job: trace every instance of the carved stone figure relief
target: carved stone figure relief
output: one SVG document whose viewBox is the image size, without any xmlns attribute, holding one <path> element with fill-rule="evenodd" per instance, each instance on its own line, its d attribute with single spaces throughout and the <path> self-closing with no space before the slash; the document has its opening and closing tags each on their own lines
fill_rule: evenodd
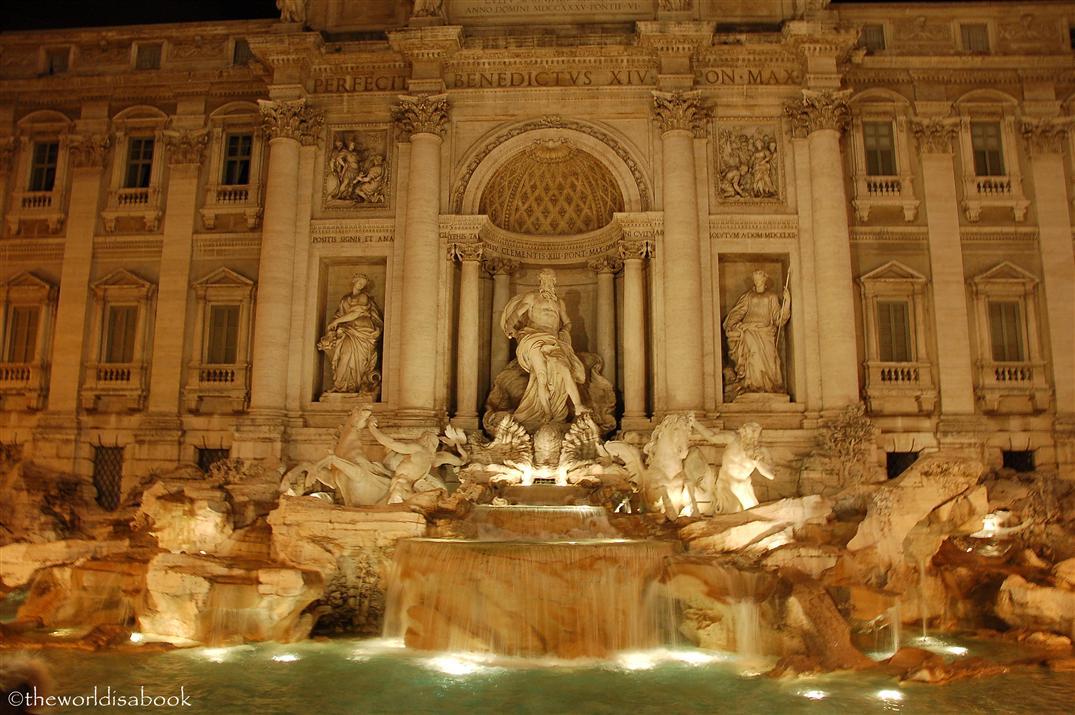
<svg viewBox="0 0 1075 715">
<path fill-rule="evenodd" d="M 770 289 L 772 279 L 764 270 L 755 270 L 751 275 L 752 287 L 740 295 L 724 319 L 723 326 L 728 349 L 729 369 L 725 370 L 725 400 L 734 401 L 748 394 L 787 394 L 782 366 L 781 345 L 782 332 L 791 315 L 791 296 L 786 284 L 781 295 Z"/>
<path fill-rule="evenodd" d="M 779 201 L 781 192 L 779 142 L 779 131 L 774 127 L 734 127 L 718 130 L 717 155 L 718 197 L 723 202 Z"/>
<path fill-rule="evenodd" d="M 383 316 L 376 299 L 371 295 L 372 279 L 366 273 L 354 273 L 350 278 L 350 291 L 342 296 L 333 315 L 317 345 L 318 350 L 326 353 L 327 361 L 326 371 L 330 386 L 326 393 L 333 394 L 375 395 L 380 385 L 381 375 L 379 368 L 380 346 L 383 329 Z"/>
<path fill-rule="evenodd" d="M 387 146 L 387 132 L 383 130 L 344 130 L 333 132 L 331 145 L 326 154 L 325 177 L 323 198 L 325 208 L 344 208 L 382 206 L 387 203 L 389 171 L 390 167 Z"/>
</svg>

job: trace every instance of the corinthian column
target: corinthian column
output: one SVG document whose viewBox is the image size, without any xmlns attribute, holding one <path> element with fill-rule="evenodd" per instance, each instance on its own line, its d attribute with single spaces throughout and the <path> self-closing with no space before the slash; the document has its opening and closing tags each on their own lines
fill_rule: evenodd
<svg viewBox="0 0 1075 715">
<path fill-rule="evenodd" d="M 662 246 L 664 286 L 663 326 L 665 337 L 666 406 L 669 411 L 703 409 L 704 385 L 701 267 L 696 177 L 694 155 L 694 138 L 703 134 L 706 115 L 698 92 L 654 92 L 654 117 L 662 137 L 662 197 L 664 213 L 664 235 Z"/>
<path fill-rule="evenodd" d="M 155 320 L 148 406 L 149 414 L 159 413 L 177 416 L 179 407 L 186 322 L 170 319 L 186 315 L 190 285 L 192 242 L 199 172 L 208 137 L 205 131 L 169 132 L 165 137 L 169 172 L 162 246 L 161 267 L 157 304 L 157 312 L 161 319 Z"/>
<path fill-rule="evenodd" d="M 490 342 L 490 382 L 494 380 L 507 365 L 509 353 L 509 341 L 500 326 L 500 320 L 507 303 L 510 298 L 510 278 L 520 267 L 519 262 L 497 256 L 485 260 L 485 270 L 493 276 L 492 314 Z"/>
<path fill-rule="evenodd" d="M 421 416 L 432 415 L 436 404 L 436 361 L 434 357 L 438 331 L 437 311 L 438 279 L 441 254 L 439 247 L 439 210 L 442 137 L 448 125 L 448 104 L 446 95 L 430 96 L 401 96 L 399 104 L 392 108 L 401 135 L 409 138 L 411 146 L 407 185 L 406 224 L 402 250 L 403 277 L 400 320 L 402 332 L 400 346 L 399 409 Z"/>
<path fill-rule="evenodd" d="M 282 412 L 285 406 L 289 353 L 288 349 L 293 285 L 294 240 L 299 188 L 298 183 L 300 144 L 316 142 L 321 130 L 323 114 L 309 106 L 305 99 L 284 101 L 259 100 L 264 132 L 269 138 L 269 154 L 258 280 L 251 375 L 251 411 Z"/>
<path fill-rule="evenodd" d="M 824 326 L 824 337 L 820 345 L 822 376 L 822 409 L 831 410 L 859 401 L 857 342 L 847 207 L 840 139 L 850 120 L 846 98 L 850 92 L 804 90 L 802 98 L 791 103 L 786 110 L 797 136 L 806 137 L 809 149 L 809 172 L 811 183 L 812 232 L 816 258 L 814 270 L 819 318 Z"/>
<path fill-rule="evenodd" d="M 615 298 L 614 275 L 624 266 L 620 256 L 606 255 L 588 262 L 588 266 L 597 276 L 596 348 L 603 361 L 602 374 L 614 384 L 616 383 L 615 316 Z"/>
<path fill-rule="evenodd" d="M 450 248 L 450 257 L 461 263 L 456 362 L 456 413 L 457 426 L 467 428 L 477 428 L 477 401 L 478 393 L 480 273 L 483 246 L 480 242 L 454 243 Z"/>
<path fill-rule="evenodd" d="M 955 171 L 953 164 L 953 145 L 958 132 L 958 120 L 935 118 L 915 120 L 912 127 L 918 143 L 921 160 L 928 232 L 934 327 L 937 349 L 937 361 L 941 417 L 973 415 L 975 411 L 966 287 L 959 227 L 960 223 Z"/>
<path fill-rule="evenodd" d="M 1041 256 L 1050 351 L 1051 370 L 1054 384 L 1058 431 L 1065 430 L 1068 442 L 1075 442 L 1075 333 L 1073 329 L 1073 307 L 1075 303 L 1075 258 L 1071 238 L 1071 217 L 1068 202 L 1063 150 L 1069 126 L 1054 119 L 1024 123 L 1023 132 L 1030 153 L 1036 210 L 1039 228 L 1039 248 Z M 1075 464 L 1061 459 L 1061 468 L 1069 478 L 1075 470 Z M 1075 444 L 1070 444 L 1065 451 L 1068 460 L 1075 460 Z"/>
<path fill-rule="evenodd" d="M 645 328 L 645 287 L 643 277 L 643 261 L 652 255 L 652 243 L 640 240 L 624 240 L 619 245 L 619 253 L 623 262 L 624 280 L 623 335 L 623 365 L 624 423 L 630 419 L 641 420 L 646 419 L 646 351 Z"/>
</svg>

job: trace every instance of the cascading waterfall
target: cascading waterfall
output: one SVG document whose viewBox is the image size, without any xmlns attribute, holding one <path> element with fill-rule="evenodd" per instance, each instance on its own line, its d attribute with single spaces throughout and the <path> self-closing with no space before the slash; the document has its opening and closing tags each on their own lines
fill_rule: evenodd
<svg viewBox="0 0 1075 715">
<path fill-rule="evenodd" d="M 513 656 L 603 657 L 617 651 L 653 648 L 668 643 L 667 620 L 646 594 L 660 575 L 666 558 L 677 551 L 677 543 L 609 538 L 604 510 L 588 507 L 497 507 L 475 512 L 481 536 L 477 540 L 413 539 L 398 543 L 387 598 L 385 636 L 403 639 L 407 646 L 424 650 L 477 651 Z M 544 538 L 555 529 L 572 535 L 568 538 Z"/>
</svg>

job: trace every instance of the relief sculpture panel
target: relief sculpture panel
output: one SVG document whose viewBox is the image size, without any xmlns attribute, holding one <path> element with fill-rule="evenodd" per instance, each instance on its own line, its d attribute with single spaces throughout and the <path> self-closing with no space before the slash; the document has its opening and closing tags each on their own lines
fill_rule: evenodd
<svg viewBox="0 0 1075 715">
<path fill-rule="evenodd" d="M 333 129 L 330 146 L 325 155 L 323 204 L 325 209 L 339 209 L 385 207 L 388 203 L 390 163 L 388 153 L 389 142 L 387 128 L 371 129 Z"/>
<path fill-rule="evenodd" d="M 738 126 L 719 129 L 717 133 L 716 153 L 717 197 L 721 203 L 772 203 L 782 201 L 782 181 L 779 130 L 776 125 L 766 126 Z"/>
</svg>

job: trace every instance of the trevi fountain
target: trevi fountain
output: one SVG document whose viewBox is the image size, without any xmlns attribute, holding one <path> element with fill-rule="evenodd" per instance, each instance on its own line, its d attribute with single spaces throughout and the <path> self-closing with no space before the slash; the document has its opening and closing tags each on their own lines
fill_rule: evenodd
<svg viewBox="0 0 1075 715">
<path fill-rule="evenodd" d="M 1072 478 L 1072 253 L 1067 161 L 1070 69 L 1070 3 L 1032 3 L 1007 18 L 998 3 L 849 5 L 818 0 L 368 1 L 277 0 L 281 19 L 177 28 L 175 38 L 155 44 L 149 27 L 87 35 L 3 33 L 3 101 L 37 82 L 43 107 L 53 79 L 97 63 L 125 81 L 190 83 L 176 92 L 88 84 L 77 126 L 53 112 L 0 109 L 5 151 L 0 194 L 16 192 L 4 219 L 0 427 L 0 712 L 412 713 L 1071 712 L 1075 699 L 1075 483 Z M 110 108 L 108 93 L 165 107 Z M 70 217 L 52 182 L 70 172 Z M 1005 65 L 1039 51 L 1030 70 Z M 202 187 L 200 169 L 225 177 Z"/>
</svg>

